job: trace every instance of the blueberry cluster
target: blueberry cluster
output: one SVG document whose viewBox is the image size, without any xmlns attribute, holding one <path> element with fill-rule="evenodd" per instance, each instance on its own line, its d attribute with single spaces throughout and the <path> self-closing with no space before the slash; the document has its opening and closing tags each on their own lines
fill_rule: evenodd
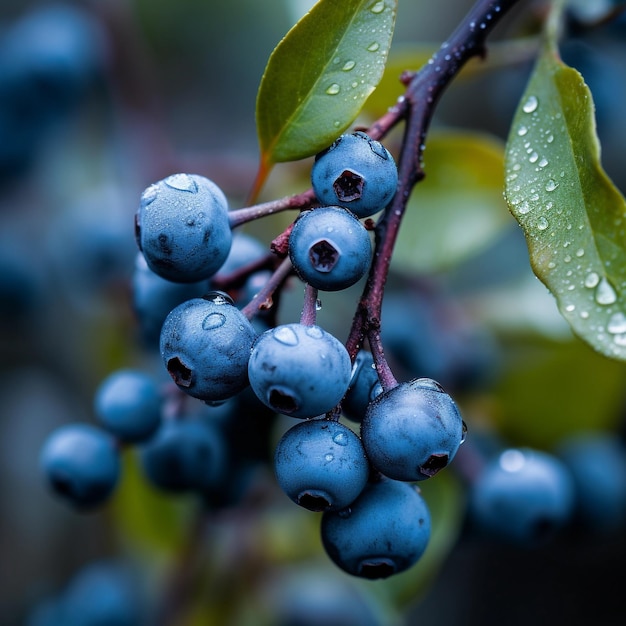
<svg viewBox="0 0 626 626">
<path fill-rule="evenodd" d="M 316 323 L 317 291 L 343 291 L 362 279 L 371 265 L 372 246 L 366 218 L 386 209 L 399 183 L 394 159 L 384 146 L 361 132 L 343 135 L 315 159 L 310 177 L 317 203 L 301 212 L 287 232 L 285 250 L 271 254 L 253 238 L 234 232 L 226 197 L 216 184 L 201 175 L 178 173 L 150 185 L 142 194 L 135 218 L 135 235 L 139 250 L 133 283 L 133 301 L 144 339 L 158 345 L 160 358 L 172 381 L 159 387 L 140 371 L 119 370 L 103 381 L 96 394 L 95 411 L 100 425 L 70 425 L 53 433 L 42 452 L 42 466 L 54 490 L 80 508 L 91 508 L 107 500 L 120 477 L 120 447 L 137 446 L 146 478 L 158 488 L 171 493 L 191 492 L 215 500 L 238 470 L 262 456 L 241 448 L 241 414 L 251 410 L 257 432 L 261 432 L 258 415 L 283 415 L 300 420 L 282 435 L 271 458 L 278 484 L 290 499 L 308 510 L 322 513 L 321 536 L 326 552 L 339 567 L 358 577 L 383 578 L 411 567 L 425 551 L 430 535 L 430 514 L 415 483 L 432 477 L 452 460 L 465 436 L 465 425 L 452 398 L 431 378 L 416 378 L 404 383 L 380 381 L 373 352 L 361 348 L 351 355 L 343 342 Z M 285 267 L 305 284 L 305 301 L 300 321 L 278 323 L 275 307 L 264 313 L 263 289 L 276 282 L 266 297 L 280 296 L 278 277 Z M 355 430 L 341 421 L 342 414 L 355 425 Z"/>
</svg>

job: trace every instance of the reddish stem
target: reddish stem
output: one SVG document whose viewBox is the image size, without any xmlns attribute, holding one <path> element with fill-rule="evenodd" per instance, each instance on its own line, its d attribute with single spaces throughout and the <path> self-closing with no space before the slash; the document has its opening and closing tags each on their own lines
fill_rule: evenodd
<svg viewBox="0 0 626 626">
<path fill-rule="evenodd" d="M 406 75 L 407 88 L 405 93 L 387 113 L 373 124 L 367 132 L 371 136 L 378 139 L 382 138 L 402 120 L 406 121 L 399 162 L 399 180 L 396 194 L 390 205 L 380 219 L 375 230 L 376 240 L 375 253 L 366 284 L 362 293 L 346 344 L 350 354 L 353 359 L 365 338 L 374 346 L 380 346 L 380 323 L 383 294 L 393 251 L 408 199 L 413 188 L 424 176 L 422 159 L 427 132 L 438 101 L 446 88 L 468 60 L 476 55 L 485 56 L 485 39 L 501 18 L 518 0 L 479 0 L 451 36 L 420 71 Z M 376 348 L 373 354 L 377 368 L 384 375 L 388 368 L 381 349 Z M 388 385 L 394 379 L 388 378 Z"/>
</svg>

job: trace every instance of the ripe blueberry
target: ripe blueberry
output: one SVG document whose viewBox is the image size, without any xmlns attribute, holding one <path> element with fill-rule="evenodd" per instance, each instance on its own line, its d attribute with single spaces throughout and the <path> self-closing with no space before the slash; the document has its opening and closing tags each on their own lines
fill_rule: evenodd
<svg viewBox="0 0 626 626">
<path fill-rule="evenodd" d="M 541 451 L 525 449 L 508 449 L 489 461 L 472 486 L 470 497 L 470 515 L 477 528 L 511 541 L 526 544 L 538 543 L 550 537 L 571 518 L 574 508 L 574 486 L 571 476 L 562 462 L 554 456 Z"/>
<path fill-rule="evenodd" d="M 145 256 L 147 264 L 154 272 L 167 279 L 178 282 L 193 282 L 208 278 L 215 274 L 226 260 L 231 246 L 232 236 L 229 223 L 227 200 L 220 188 L 210 180 L 202 176 L 180 173 L 168 177 L 150 186 L 143 192 L 135 223 L 138 246 Z"/>
<path fill-rule="evenodd" d="M 368 406 L 372 400 L 382 393 L 382 387 L 380 383 L 371 352 L 364 350 L 360 350 L 357 355 L 353 366 L 351 379 L 349 388 L 342 402 L 342 409 L 343 413 L 347 418 L 356 422 L 361 422 L 364 416 Z"/>
<path fill-rule="evenodd" d="M 337 205 L 346 207 L 361 219 L 384 209 L 394 196 L 398 181 L 397 169 L 393 157 L 383 145 L 362 132 L 341 135 L 329 148 L 317 155 L 311 171 L 311 178 L 313 189 L 320 203 L 327 205 Z"/>
<path fill-rule="evenodd" d="M 314 417 L 328 412 L 339 403 L 346 391 L 350 380 L 351 365 L 348 353 L 344 345 L 332 335 L 316 325 L 309 326 L 297 323 L 279 325 L 261 334 L 256 341 L 251 352 L 248 369 L 250 384 L 255 393 L 262 402 L 277 412 L 297 418 Z"/>
<path fill-rule="evenodd" d="M 178 306 L 167 316 L 161 331 L 160 348 L 163 361 L 172 378 L 181 390 L 194 397 L 207 401 L 223 400 L 234 395 L 248 385 L 248 360 L 256 332 L 248 320 L 233 304 L 229 297 L 219 292 L 211 292 L 205 297 L 192 299 Z"/>
<path fill-rule="evenodd" d="M 369 466 L 359 437 L 347 427 L 335 421 L 315 419 L 301 422 L 292 427 L 282 436 L 275 451 L 275 469 L 277 480 L 282 489 L 293 501 L 307 509 L 315 511 L 337 510 L 345 507 L 352 503 L 365 487 L 369 473 Z"/>
<path fill-rule="evenodd" d="M 434 475 L 452 460 L 464 438 L 464 424 L 457 407 L 453 400 L 437 382 L 427 378 L 421 378 L 400 384 L 377 396 L 369 405 L 362 422 L 361 434 L 366 452 L 373 466 L 385 475 L 397 480 L 414 481 L 424 480 Z"/>
<path fill-rule="evenodd" d="M 600 531 L 619 528 L 626 520 L 626 449 L 617 436 L 609 432 L 583 432 L 569 435 L 560 442 L 557 450 L 558 456 L 565 464 L 573 478 L 576 494 L 576 513 L 580 521 L 589 528 Z"/>
<path fill-rule="evenodd" d="M 142 465 L 146 475 L 153 485 L 165 491 L 176 493 L 192 491 L 209 491 L 217 488 L 224 476 L 226 461 L 224 443 L 217 427 L 204 420 L 192 418 L 167 420 L 161 426 L 153 438 L 143 446 L 141 454 Z"/>
<path fill-rule="evenodd" d="M 333 562 L 345 571 L 356 576 L 371 579 L 385 578 L 408 569 L 423 555 L 430 537 L 430 515 L 424 500 L 414 485 L 382 477 L 379 481 L 368 483 L 362 493 L 348 508 L 338 511 L 325 512 L 322 517 L 321 534 L 324 547 Z"/>
<path fill-rule="evenodd" d="M 118 450 L 115 439 L 103 430 L 88 424 L 77 423 L 64 426 L 57 429 L 49 436 L 41 452 L 40 465 L 53 491 L 62 498 L 80 509 L 89 509 L 101 504 L 110 496 L 116 485 L 120 474 L 120 463 Z"/>
<path fill-rule="evenodd" d="M 368 232 L 358 219 L 347 210 L 340 207 L 329 206 L 303 212 L 295 222 L 289 240 L 288 252 L 294 268 L 302 280 L 321 290 L 332 291 L 344 289 L 356 283 L 367 271 L 371 258 L 371 242 Z"/>
<path fill-rule="evenodd" d="M 110 432 L 120 440 L 133 443 L 147 439 L 154 433 L 160 423 L 161 415 L 161 399 L 157 385 L 150 376 L 140 371 L 128 369 L 122 369 L 114 372 L 101 382 L 96 392 L 94 402 L 94 410 L 102 425 Z"/>
</svg>

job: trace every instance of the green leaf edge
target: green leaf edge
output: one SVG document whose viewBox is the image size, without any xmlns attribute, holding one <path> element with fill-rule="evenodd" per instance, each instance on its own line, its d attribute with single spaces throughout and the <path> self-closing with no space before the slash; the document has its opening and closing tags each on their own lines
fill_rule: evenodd
<svg viewBox="0 0 626 626">
<path fill-rule="evenodd" d="M 594 272 L 599 276 L 596 291 L 603 288 L 615 301 L 601 305 L 593 302 L 594 292 L 589 289 L 589 308 L 581 311 L 567 299 L 567 292 L 562 290 L 562 277 L 553 261 L 548 261 L 545 248 L 535 245 L 538 241 L 536 211 L 522 209 L 515 183 L 520 170 L 515 168 L 519 164 L 516 152 L 519 148 L 520 138 L 518 131 L 524 118 L 524 107 L 533 95 L 535 83 L 540 81 L 543 72 L 553 80 L 555 90 L 567 83 L 570 89 L 576 88 L 585 104 L 578 117 L 585 120 L 583 127 L 588 133 L 586 139 L 588 150 L 585 155 L 575 154 L 573 139 L 568 137 L 572 154 L 588 166 L 588 175 L 593 184 L 593 190 L 610 204 L 614 216 L 615 224 L 626 223 L 626 201 L 602 167 L 600 142 L 597 136 L 592 94 L 580 73 L 561 61 L 554 40 L 548 40 L 542 49 L 528 84 L 515 113 L 506 148 L 505 171 L 505 197 L 510 211 L 523 229 L 528 244 L 530 261 L 534 274 L 541 280 L 556 299 L 559 311 L 569 325 L 574 334 L 598 352 L 608 357 L 626 361 L 626 314 L 623 309 L 626 286 L 626 262 L 616 268 L 611 266 L 611 260 L 603 262 L 599 249 L 606 248 L 602 233 L 592 227 L 587 204 L 582 209 L 587 229 L 592 235 L 593 245 L 584 247 L 586 260 L 593 256 L 596 260 L 592 269 L 586 270 L 587 277 Z M 614 252 L 620 254 L 626 260 L 626 237 L 623 229 L 620 234 L 623 240 Z M 584 204 L 588 195 L 579 179 L 580 192 L 578 196 Z M 592 311 L 602 320 L 594 325 Z M 624 332 L 611 332 L 611 328 L 621 330 L 620 325 L 624 325 Z M 549 184 L 547 179 L 537 184 Z"/>
<path fill-rule="evenodd" d="M 267 95 L 267 85 L 274 76 L 284 71 L 285 59 L 290 59 L 289 49 L 301 41 L 314 41 L 314 31 L 317 24 L 324 21 L 325 16 L 337 6 L 335 0 L 319 0 L 288 32 L 275 48 L 270 56 L 261 80 L 256 100 L 256 123 L 262 163 L 266 164 L 298 160 L 312 156 L 329 145 L 338 136 L 348 128 L 358 115 L 368 97 L 375 89 L 383 75 L 394 29 L 397 10 L 397 0 L 385 0 L 385 11 L 391 9 L 392 18 L 386 41 L 380 41 L 379 54 L 385 58 L 375 73 L 368 75 L 369 85 L 366 95 L 355 97 L 352 113 L 348 116 L 328 115 L 333 121 L 325 128 L 316 122 L 314 129 L 308 128 L 300 133 L 302 141 L 298 149 L 286 149 L 281 146 L 281 141 L 285 134 L 293 125 L 292 121 L 282 124 L 280 133 L 271 134 L 265 122 L 267 118 L 264 110 L 267 106 L 266 101 L 274 100 Z M 381 0 L 344 0 L 344 9 L 350 3 L 354 5 L 353 15 L 348 23 L 353 23 L 362 12 L 371 10 Z M 321 72 L 307 93 L 311 93 L 320 82 L 325 73 Z M 329 57 L 324 69 L 332 63 L 334 52 Z M 293 121 L 295 111 L 289 118 Z M 349 25 L 343 31 L 348 32 Z M 301 100 L 307 101 L 307 96 Z M 318 132 L 311 132 L 316 128 Z M 340 46 L 336 45 L 334 51 Z"/>
</svg>

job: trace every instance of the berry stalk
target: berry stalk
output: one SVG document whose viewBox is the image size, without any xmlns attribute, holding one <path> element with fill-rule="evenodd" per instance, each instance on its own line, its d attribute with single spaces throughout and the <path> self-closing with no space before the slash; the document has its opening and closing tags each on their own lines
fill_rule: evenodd
<svg viewBox="0 0 626 626">
<path fill-rule="evenodd" d="M 417 72 L 405 74 L 403 79 L 407 86 L 405 93 L 387 113 L 373 124 L 366 132 L 373 138 L 380 139 L 399 123 L 406 121 L 399 160 L 399 177 L 397 191 L 392 201 L 375 228 L 376 243 L 375 252 L 369 275 L 357 308 L 346 345 L 350 355 L 354 359 L 365 338 L 374 346 L 380 346 L 380 321 L 383 293 L 394 247 L 409 197 L 413 188 L 425 175 L 423 168 L 423 155 L 427 133 L 437 104 L 442 94 L 470 58 L 486 55 L 485 42 L 487 37 L 502 18 L 519 0 L 479 0 L 448 39 L 440 47 L 425 66 Z M 377 367 L 383 376 L 388 368 L 384 362 L 381 350 L 376 350 Z"/>
</svg>

